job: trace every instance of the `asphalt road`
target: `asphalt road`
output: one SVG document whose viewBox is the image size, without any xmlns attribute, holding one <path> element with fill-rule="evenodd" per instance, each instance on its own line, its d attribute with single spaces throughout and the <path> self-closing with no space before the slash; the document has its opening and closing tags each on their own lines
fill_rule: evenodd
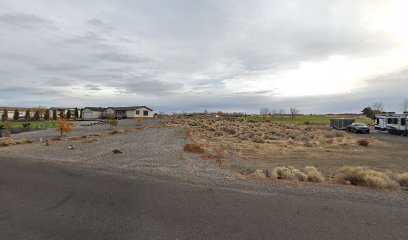
<svg viewBox="0 0 408 240">
<path fill-rule="evenodd" d="M 365 204 L 360 202 L 337 201 L 313 198 L 302 198 L 290 195 L 274 194 L 264 194 L 227 189 L 198 186 L 175 182 L 159 180 L 141 176 L 129 177 L 92 170 L 81 170 L 65 166 L 54 166 L 31 162 L 13 161 L 0 158 L 0 239 L 186 239 L 408 239 L 408 209 L 382 205 Z"/>
</svg>

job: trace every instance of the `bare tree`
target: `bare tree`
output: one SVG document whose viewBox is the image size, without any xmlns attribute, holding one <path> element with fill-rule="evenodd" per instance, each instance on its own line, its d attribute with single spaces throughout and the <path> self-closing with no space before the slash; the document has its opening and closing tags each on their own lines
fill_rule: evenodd
<svg viewBox="0 0 408 240">
<path fill-rule="evenodd" d="M 286 113 L 285 109 L 279 109 L 278 114 L 280 115 L 284 115 Z"/>
<path fill-rule="evenodd" d="M 384 112 L 384 107 L 383 103 L 379 102 L 377 102 L 373 104 L 372 109 L 376 112 Z"/>
<path fill-rule="evenodd" d="M 290 107 L 289 111 L 290 109 L 290 113 L 292 118 L 296 115 L 299 114 L 299 110 L 295 107 Z"/>
<path fill-rule="evenodd" d="M 270 109 L 269 114 L 272 115 L 276 115 L 277 114 L 277 110 L 275 109 Z"/>
<path fill-rule="evenodd" d="M 407 112 L 408 110 L 408 98 L 407 98 L 403 100 L 401 106 L 403 112 Z"/>
<path fill-rule="evenodd" d="M 269 114 L 269 109 L 267 108 L 261 108 L 260 110 L 260 114 L 264 116 Z"/>
</svg>

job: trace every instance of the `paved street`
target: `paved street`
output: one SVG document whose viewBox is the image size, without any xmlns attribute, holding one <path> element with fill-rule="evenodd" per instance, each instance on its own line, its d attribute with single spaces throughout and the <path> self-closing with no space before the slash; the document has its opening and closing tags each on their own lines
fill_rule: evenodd
<svg viewBox="0 0 408 240">
<path fill-rule="evenodd" d="M 326 201 L 322 199 L 308 199 L 278 194 L 264 194 L 190 185 L 182 183 L 161 181 L 144 177 L 128 177 L 88 170 L 79 170 L 64 166 L 59 167 L 37 163 L 0 159 L 0 225 L 1 239 L 182 239 L 408 239 L 408 210 L 380 205 L 374 205 L 342 201 Z"/>
</svg>

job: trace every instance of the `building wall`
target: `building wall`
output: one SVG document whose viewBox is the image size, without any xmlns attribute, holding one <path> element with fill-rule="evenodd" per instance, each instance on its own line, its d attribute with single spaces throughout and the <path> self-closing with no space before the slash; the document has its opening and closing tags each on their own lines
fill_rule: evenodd
<svg viewBox="0 0 408 240">
<path fill-rule="evenodd" d="M 85 119 L 84 116 L 85 118 L 86 113 L 92 113 L 92 118 L 90 119 L 97 119 L 101 117 L 102 113 L 102 112 L 97 111 L 93 111 L 89 109 L 84 109 L 82 112 L 82 118 Z"/>
<path fill-rule="evenodd" d="M 139 110 L 139 114 L 136 114 L 136 111 L 138 110 L 134 110 L 132 114 L 133 114 L 134 117 L 154 117 L 154 111 L 152 111 L 146 108 L 139 108 L 141 109 L 137 109 Z M 148 115 L 146 116 L 143 115 L 144 110 L 145 111 L 148 111 Z"/>
<path fill-rule="evenodd" d="M 111 108 L 109 108 L 107 109 L 102 113 L 106 116 L 114 116 L 115 114 L 115 110 Z"/>
</svg>

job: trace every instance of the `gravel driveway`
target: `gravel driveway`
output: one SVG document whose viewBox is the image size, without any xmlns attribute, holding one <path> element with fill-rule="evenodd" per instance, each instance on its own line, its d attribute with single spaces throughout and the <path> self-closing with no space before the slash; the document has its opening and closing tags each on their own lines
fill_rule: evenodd
<svg viewBox="0 0 408 240">
<path fill-rule="evenodd" d="M 183 145 L 187 143 L 181 135 L 182 130 L 174 128 L 164 128 L 151 128 L 133 131 L 122 134 L 116 134 L 107 136 L 91 138 L 97 141 L 89 141 L 86 138 L 74 141 L 61 141 L 47 146 L 43 143 L 36 143 L 24 145 L 12 146 L 5 151 L 5 156 L 13 158 L 28 158 L 37 160 L 41 160 L 62 162 L 79 165 L 91 166 L 106 169 L 116 169 L 128 171 L 137 170 L 147 172 L 162 172 L 174 175 L 184 174 L 187 176 L 211 176 L 213 178 L 227 178 L 231 176 L 230 172 L 218 167 L 210 161 L 197 160 L 197 155 L 185 153 L 181 151 Z M 110 130 L 104 125 L 90 128 L 78 128 L 73 135 L 77 136 Z M 26 138 L 28 134 L 31 138 L 48 137 L 52 133 L 48 130 L 32 132 L 24 133 Z M 118 154 L 114 154 L 111 150 L 117 149 L 124 153 Z M 71 144 L 76 149 L 70 150 Z"/>
<path fill-rule="evenodd" d="M 88 135 L 96 133 L 100 133 L 113 130 L 113 129 L 134 128 L 138 128 L 135 122 L 131 119 L 124 119 L 118 121 L 118 126 L 109 127 L 109 124 L 99 122 L 95 121 L 80 121 L 74 122 L 75 126 L 68 136 L 81 136 Z M 24 138 L 34 142 L 39 142 L 41 138 L 43 141 L 50 140 L 54 139 L 60 135 L 55 129 L 46 129 L 44 130 L 39 130 L 14 134 L 13 133 L 11 137 L 14 139 L 22 139 Z M 143 126 L 152 125 L 157 125 L 155 119 L 145 119 Z M 95 124 L 91 126 L 85 126 L 90 124 L 93 123 Z"/>
</svg>

